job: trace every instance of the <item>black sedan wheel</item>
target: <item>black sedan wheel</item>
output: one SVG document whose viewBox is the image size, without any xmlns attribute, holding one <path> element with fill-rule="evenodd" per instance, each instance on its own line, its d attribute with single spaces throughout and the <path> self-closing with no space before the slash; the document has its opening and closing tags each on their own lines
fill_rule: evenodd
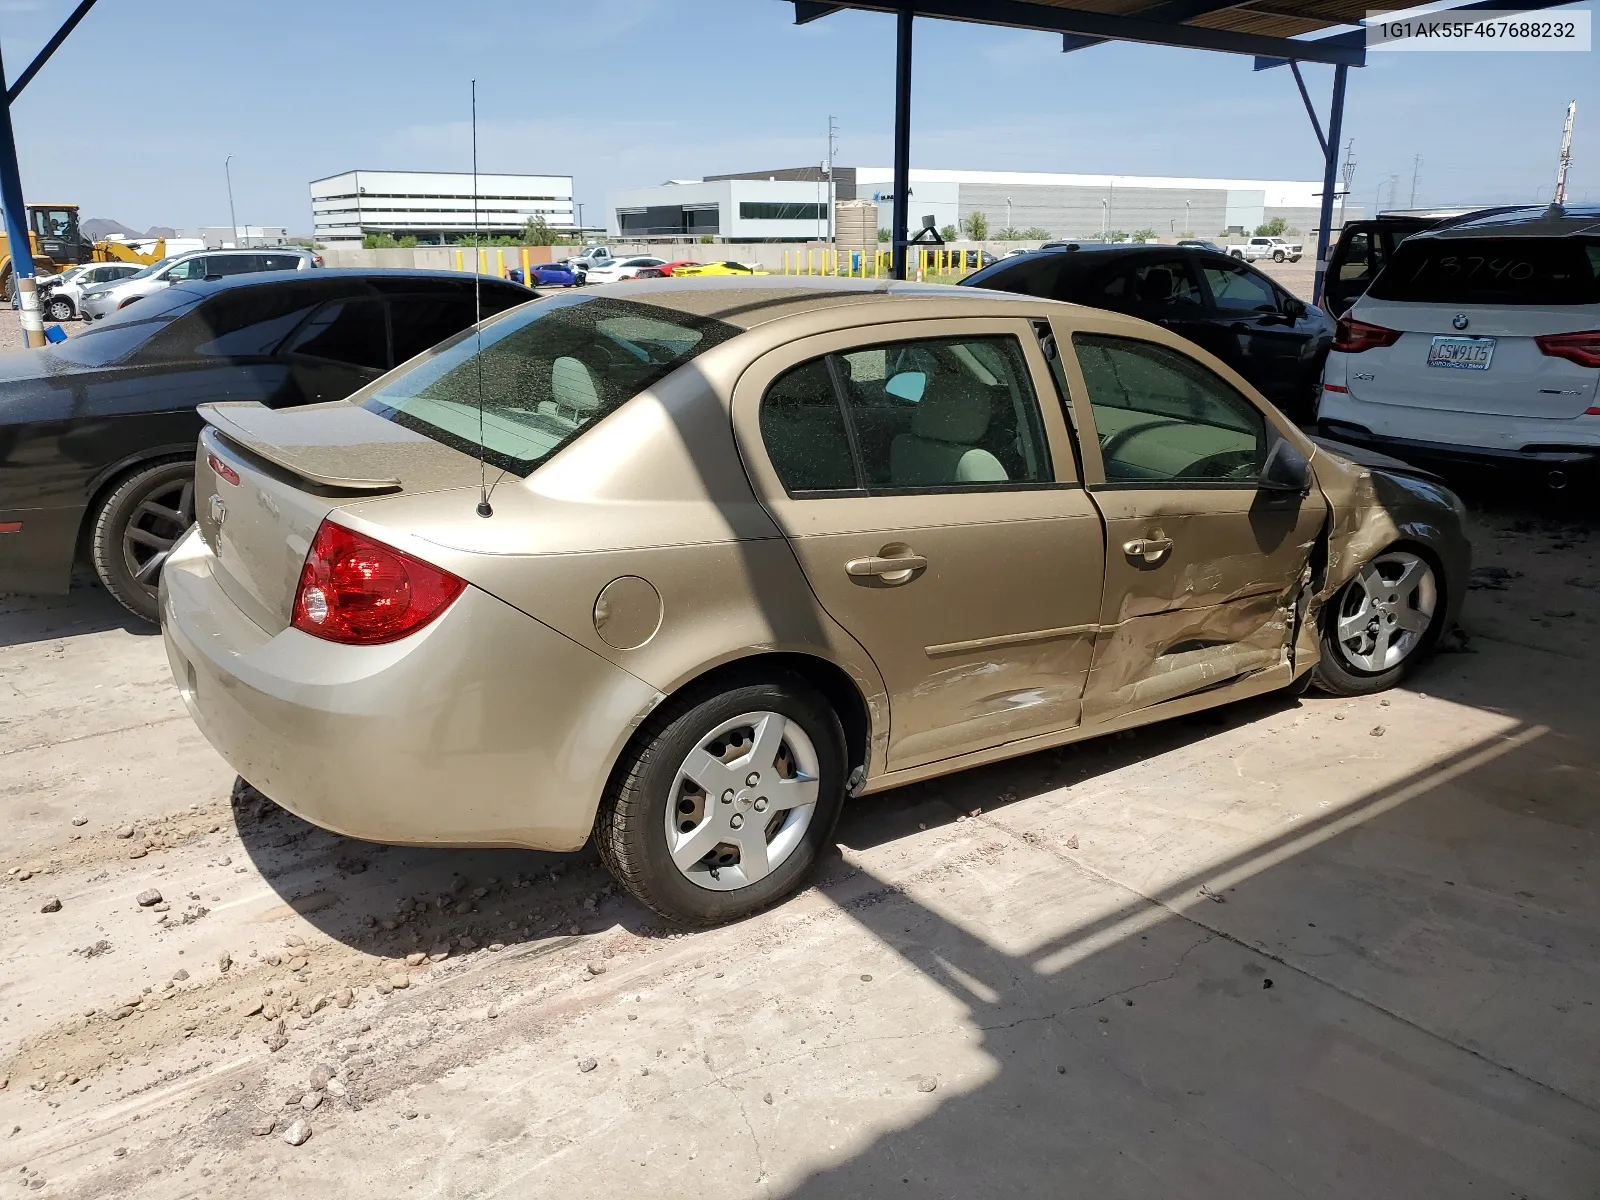
<svg viewBox="0 0 1600 1200">
<path fill-rule="evenodd" d="M 128 611 L 146 621 L 157 622 L 159 573 L 174 544 L 194 522 L 194 462 L 189 458 L 164 460 L 138 469 L 118 484 L 101 506 L 95 520 L 92 544 L 93 565 L 104 586 Z"/>
</svg>

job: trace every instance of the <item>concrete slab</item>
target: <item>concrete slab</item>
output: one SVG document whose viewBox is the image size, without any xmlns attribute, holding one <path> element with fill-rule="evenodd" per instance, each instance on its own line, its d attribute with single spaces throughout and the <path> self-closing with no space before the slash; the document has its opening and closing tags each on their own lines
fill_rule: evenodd
<svg viewBox="0 0 1600 1200">
<path fill-rule="evenodd" d="M 512 1195 L 987 1196 L 1593 1196 L 1600 1176 L 1600 890 L 1593 867 L 1600 816 L 1592 630 L 1600 562 L 1586 525 L 1490 518 L 1479 541 L 1483 558 L 1524 573 L 1491 603 L 1474 591 L 1467 622 L 1484 621 L 1471 653 L 1442 656 L 1401 692 L 1361 701 L 1271 698 L 874 797 L 853 806 L 815 886 L 786 906 L 736 926 L 686 936 L 611 891 L 592 857 L 373 848 L 315 831 L 243 791 L 173 711 L 158 646 L 96 615 L 93 593 L 56 607 L 13 601 L 0 614 L 0 710 L 18 744 L 0 747 L 0 891 L 10 920 L 0 936 L 0 1189 L 72 1196 Z M 312 1111 L 301 1100 L 319 1063 L 335 1070 Z M 298 1148 L 281 1137 L 297 1116 L 314 1130 Z M 154 885 L 167 910 L 133 899 Z"/>
</svg>

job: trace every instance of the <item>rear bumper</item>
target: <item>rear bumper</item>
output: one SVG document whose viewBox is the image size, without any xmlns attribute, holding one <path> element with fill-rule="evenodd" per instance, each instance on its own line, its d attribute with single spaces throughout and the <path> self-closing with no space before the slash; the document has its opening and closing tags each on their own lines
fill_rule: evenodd
<svg viewBox="0 0 1600 1200">
<path fill-rule="evenodd" d="M 361 647 L 330 644 L 290 628 L 273 634 L 252 622 L 226 595 L 211 573 L 212 554 L 193 530 L 177 546 L 162 571 L 161 616 L 169 663 L 187 708 L 208 741 L 240 775 L 297 816 L 341 834 L 380 842 L 575 850 L 587 839 L 611 766 L 639 721 L 661 697 L 655 689 L 510 606 L 470 586 L 447 612 L 417 634 L 388 645 Z"/>
<path fill-rule="evenodd" d="M 1505 470 L 1557 472 L 1570 477 L 1587 476 L 1600 470 L 1600 446 L 1550 444 L 1541 446 L 1537 444 L 1519 449 L 1504 449 L 1380 435 L 1360 425 L 1325 416 L 1317 422 L 1317 432 L 1328 438 L 1374 449 L 1420 465 L 1486 467 Z"/>
<path fill-rule="evenodd" d="M 78 538 L 85 511 L 81 505 L 65 508 L 11 510 L 0 508 L 0 528 L 17 522 L 22 528 L 15 533 L 0 533 L 0 593 L 62 594 L 68 591 Z"/>
</svg>

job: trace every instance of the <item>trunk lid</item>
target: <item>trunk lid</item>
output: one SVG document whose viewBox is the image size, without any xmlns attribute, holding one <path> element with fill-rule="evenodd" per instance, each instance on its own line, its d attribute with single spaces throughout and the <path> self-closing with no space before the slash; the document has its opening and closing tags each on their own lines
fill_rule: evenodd
<svg viewBox="0 0 1600 1200">
<path fill-rule="evenodd" d="M 215 557 L 213 569 L 220 587 L 253 621 L 275 634 L 287 626 L 306 554 L 321 520 L 339 507 L 381 495 L 461 486 L 477 482 L 477 463 L 453 450 L 357 406 L 342 401 L 279 411 L 254 403 L 203 404 L 199 410 L 206 422 L 197 456 L 196 512 L 200 535 Z"/>
<path fill-rule="evenodd" d="M 1529 418 L 1572 419 L 1594 405 L 1600 371 L 1542 353 L 1533 338 L 1538 335 L 1585 331 L 1600 327 L 1600 305 L 1523 305 L 1502 307 L 1381 301 L 1366 295 L 1351 310 L 1355 319 L 1403 332 L 1396 343 L 1348 356 L 1350 396 L 1363 402 L 1448 411 Z M 1487 369 L 1429 366 L 1429 354 L 1436 338 L 1487 338 L 1495 340 Z M 1465 328 L 1456 327 L 1459 317 L 1467 318 Z"/>
</svg>

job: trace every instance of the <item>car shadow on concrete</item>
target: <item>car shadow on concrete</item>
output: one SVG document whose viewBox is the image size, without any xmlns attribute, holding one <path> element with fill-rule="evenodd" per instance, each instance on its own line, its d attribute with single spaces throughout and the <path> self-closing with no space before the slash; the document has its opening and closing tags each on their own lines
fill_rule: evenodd
<svg viewBox="0 0 1600 1200">
<path fill-rule="evenodd" d="M 71 591 L 63 595 L 0 594 L 0 649 L 66 637 L 116 630 L 143 637 L 160 635 L 159 626 L 138 619 L 118 604 L 91 573 L 76 572 Z"/>
<path fill-rule="evenodd" d="M 342 837 L 299 819 L 240 779 L 232 792 L 233 817 L 242 843 L 257 871 L 290 907 L 326 935 L 364 953 L 397 959 L 418 951 L 460 952 L 493 944 L 510 946 L 622 927 L 641 937 L 665 937 L 684 930 L 637 903 L 605 872 L 592 843 L 573 855 L 518 849 L 470 849 L 388 846 Z M 1282 695 L 1256 698 L 1142 730 L 1115 734 L 848 802 L 835 841 L 860 849 L 958 820 L 973 809 L 994 810 L 1071 782 L 1080 782 L 1265 716 L 1297 701 Z M 832 850 L 818 866 L 812 887 L 825 889 L 853 872 Z"/>
</svg>

